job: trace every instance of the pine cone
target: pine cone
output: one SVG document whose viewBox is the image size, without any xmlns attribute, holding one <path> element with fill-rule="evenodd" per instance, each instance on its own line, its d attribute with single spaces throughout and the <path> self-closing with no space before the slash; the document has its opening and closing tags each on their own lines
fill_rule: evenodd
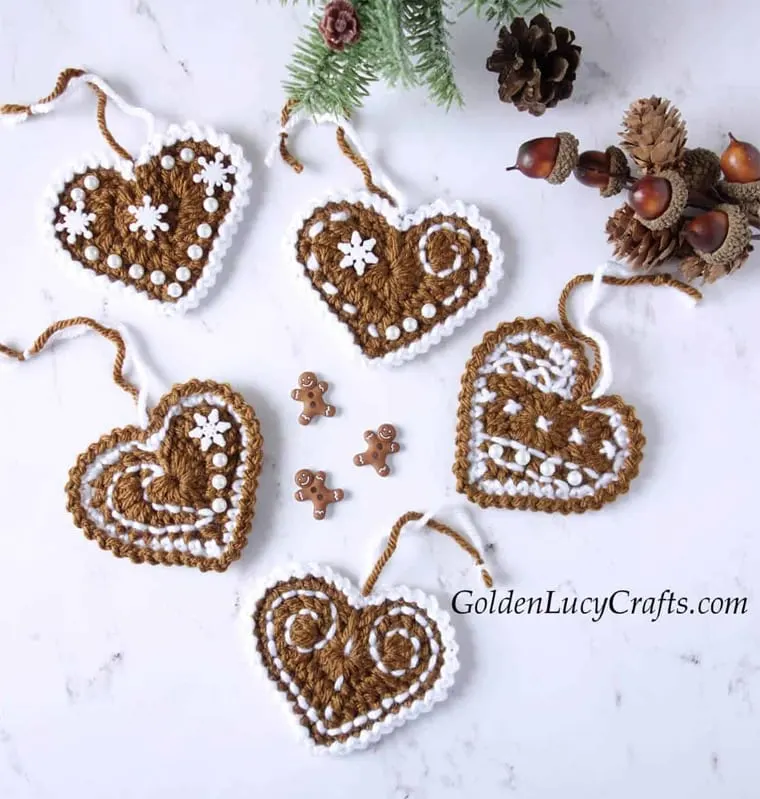
<svg viewBox="0 0 760 799">
<path fill-rule="evenodd" d="M 355 8 L 349 0 L 332 0 L 325 6 L 323 16 L 318 26 L 321 34 L 327 46 L 332 50 L 341 51 L 347 46 L 354 44 L 359 40 L 361 33 L 360 23 Z"/>
<path fill-rule="evenodd" d="M 575 32 L 563 27 L 554 28 L 546 16 L 539 14 L 527 24 L 523 18 L 514 19 L 509 29 L 503 27 L 499 34 L 497 48 L 487 60 L 486 69 L 499 74 L 499 97 L 504 102 L 513 103 L 517 109 L 538 116 L 571 96 L 576 73 L 580 60 L 581 48 L 573 43 L 575 39 Z"/>
<path fill-rule="evenodd" d="M 721 175 L 720 160 L 716 154 L 704 148 L 685 149 L 681 157 L 678 170 L 686 182 L 689 189 L 700 192 L 706 192 L 716 185 Z"/>
<path fill-rule="evenodd" d="M 737 270 L 747 261 L 748 253 L 734 259 L 736 260 L 727 264 L 717 263 L 709 264 L 697 255 L 692 255 L 685 258 L 680 262 L 680 269 L 682 277 L 688 282 L 701 278 L 704 283 L 714 283 L 719 279 Z"/>
<path fill-rule="evenodd" d="M 678 254 L 680 244 L 679 223 L 670 228 L 656 231 L 650 230 L 635 218 L 635 211 L 627 204 L 616 210 L 605 225 L 609 243 L 613 245 L 614 257 L 628 262 L 634 269 L 649 270 Z"/>
<path fill-rule="evenodd" d="M 679 111 L 666 100 L 658 97 L 652 97 L 648 99 L 639 99 L 630 106 L 623 119 L 622 146 L 644 172 L 660 171 L 675 166 L 683 153 L 687 137 L 686 128 Z"/>
</svg>

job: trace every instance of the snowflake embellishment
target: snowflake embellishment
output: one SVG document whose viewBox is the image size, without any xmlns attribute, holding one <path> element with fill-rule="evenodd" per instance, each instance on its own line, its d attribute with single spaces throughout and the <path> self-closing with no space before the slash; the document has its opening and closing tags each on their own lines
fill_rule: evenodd
<svg viewBox="0 0 760 799">
<path fill-rule="evenodd" d="M 144 195 L 142 206 L 136 206 L 132 205 L 128 206 L 128 211 L 135 217 L 135 221 L 128 226 L 131 232 L 143 231 L 144 238 L 148 241 L 153 241 L 155 238 L 155 231 L 158 230 L 165 232 L 169 230 L 169 224 L 162 221 L 162 217 L 168 210 L 167 205 L 162 203 L 157 207 L 152 204 L 152 199 L 150 195 Z"/>
<path fill-rule="evenodd" d="M 224 154 L 218 151 L 215 155 L 214 161 L 210 162 L 204 157 L 200 156 L 197 161 L 202 167 L 201 171 L 193 176 L 194 183 L 206 183 L 206 188 L 205 192 L 207 196 L 213 196 L 215 192 L 216 187 L 220 187 L 226 192 L 231 191 L 232 187 L 231 183 L 227 179 L 227 175 L 234 175 L 236 172 L 236 167 L 231 164 L 226 166 L 223 164 Z"/>
<path fill-rule="evenodd" d="M 197 426 L 188 432 L 191 439 L 200 439 L 201 451 L 206 452 L 213 443 L 221 447 L 226 447 L 226 442 L 223 435 L 232 425 L 228 422 L 219 421 L 219 413 L 218 409 L 213 408 L 205 418 L 202 414 L 194 413 L 194 419 Z"/>
<path fill-rule="evenodd" d="M 55 229 L 60 232 L 67 231 L 67 243 L 74 244 L 78 236 L 82 236 L 86 239 L 92 239 L 93 235 L 89 228 L 90 223 L 96 219 L 96 214 L 85 212 L 85 206 L 83 201 L 77 201 L 73 210 L 61 204 L 58 210 L 63 217 L 63 220 L 55 225 Z"/>
<path fill-rule="evenodd" d="M 378 259 L 373 251 L 376 241 L 374 238 L 363 240 L 359 232 L 354 230 L 350 243 L 342 242 L 337 245 L 340 251 L 345 255 L 339 263 L 340 268 L 353 268 L 359 276 L 363 276 L 367 266 L 378 263 Z"/>
</svg>

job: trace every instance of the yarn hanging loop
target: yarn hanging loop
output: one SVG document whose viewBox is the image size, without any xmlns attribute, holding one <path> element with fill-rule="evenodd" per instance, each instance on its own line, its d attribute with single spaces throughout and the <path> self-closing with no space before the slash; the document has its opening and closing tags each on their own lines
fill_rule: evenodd
<svg viewBox="0 0 760 799">
<path fill-rule="evenodd" d="M 608 392 L 612 379 L 612 372 L 609 353 L 609 347 L 603 335 L 597 331 L 592 330 L 587 323 L 592 311 L 598 300 L 602 284 L 625 287 L 642 285 L 663 286 L 674 288 L 696 303 L 702 299 L 702 292 L 667 273 L 636 275 L 610 275 L 605 272 L 621 267 L 615 262 L 604 263 L 592 274 L 575 275 L 565 286 L 560 295 L 558 303 L 558 313 L 562 325 L 569 335 L 588 346 L 592 354 L 589 377 L 581 387 L 583 395 L 595 399 Z M 585 302 L 582 322 L 576 327 L 570 322 L 567 309 L 567 302 L 574 289 L 586 283 L 592 283 L 592 289 Z"/>
<path fill-rule="evenodd" d="M 137 405 L 139 427 L 146 427 L 148 418 L 147 411 L 148 389 L 147 371 L 144 365 L 136 356 L 132 347 L 129 354 L 139 379 L 140 389 L 124 376 L 125 364 L 127 360 L 126 329 L 122 326 L 119 330 L 110 328 L 88 317 L 76 317 L 54 322 L 40 334 L 28 349 L 22 350 L 0 343 L 0 354 L 23 363 L 38 355 L 56 337 L 75 338 L 91 329 L 115 345 L 116 351 L 112 374 L 114 382 L 131 396 Z"/>
<path fill-rule="evenodd" d="M 107 125 L 106 118 L 106 106 L 110 98 L 124 113 L 142 119 L 147 128 L 148 138 L 152 138 L 155 128 L 155 117 L 144 108 L 130 104 L 99 76 L 78 68 L 66 68 L 60 72 L 53 90 L 46 96 L 31 104 L 5 104 L 0 106 L 0 115 L 8 125 L 14 125 L 26 121 L 30 116 L 43 115 L 52 112 L 66 93 L 81 85 L 86 85 L 95 93 L 97 100 L 96 116 L 98 127 L 104 139 L 120 158 L 132 162 L 134 158 L 114 137 Z"/>
<path fill-rule="evenodd" d="M 467 538 L 456 530 L 429 515 L 414 511 L 409 511 L 400 517 L 392 527 L 385 548 L 373 567 L 362 588 L 361 594 L 366 597 L 371 593 L 381 573 L 396 550 L 401 532 L 409 523 L 414 523 L 418 526 L 425 526 L 454 540 L 471 558 L 480 571 L 483 582 L 488 589 L 493 586 L 493 578 L 486 566 L 480 550 Z"/>
</svg>

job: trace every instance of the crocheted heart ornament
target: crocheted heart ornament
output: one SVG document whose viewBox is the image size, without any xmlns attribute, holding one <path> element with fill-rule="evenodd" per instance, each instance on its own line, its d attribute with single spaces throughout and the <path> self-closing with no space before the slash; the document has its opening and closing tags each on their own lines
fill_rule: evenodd
<svg viewBox="0 0 760 799">
<path fill-rule="evenodd" d="M 301 273 L 335 317 L 345 325 L 362 354 L 369 359 L 398 364 L 428 350 L 487 304 L 502 274 L 502 255 L 498 238 L 476 208 L 458 203 L 451 205 L 439 201 L 404 215 L 383 199 L 373 195 L 361 193 L 342 197 L 336 196 L 314 206 L 297 224 L 288 246 L 294 254 Z"/>
<path fill-rule="evenodd" d="M 627 491 L 631 480 L 637 475 L 645 441 L 635 410 L 618 396 L 610 395 L 592 399 L 587 392 L 590 370 L 581 344 L 558 325 L 536 318 L 503 323 L 475 348 L 462 377 L 454 470 L 457 480 L 457 490 L 482 507 L 515 508 L 567 513 L 597 509 Z"/>
<path fill-rule="evenodd" d="M 241 555 L 254 512 L 256 488 L 262 460 L 262 439 L 254 410 L 228 385 L 194 380 L 174 387 L 151 412 L 147 428 L 129 427 L 113 430 L 80 454 L 67 482 L 68 509 L 85 535 L 116 555 L 140 563 L 195 566 L 202 570 L 223 571 Z"/>
<path fill-rule="evenodd" d="M 445 698 L 458 666 L 457 647 L 448 615 L 440 609 L 434 598 L 405 587 L 364 597 L 351 583 L 324 567 L 312 566 L 294 568 L 271 580 L 255 608 L 252 619 L 258 653 L 271 681 L 275 682 L 296 714 L 306 738 L 317 748 L 335 754 L 365 747 Z"/>
<path fill-rule="evenodd" d="M 196 306 L 214 284 L 248 198 L 250 167 L 239 148 L 227 136 L 191 123 L 184 127 L 171 126 L 164 135 L 153 137 L 134 163 L 110 155 L 88 158 L 61 174 L 46 195 L 44 227 L 48 238 L 67 266 L 101 286 L 116 285 L 133 295 L 143 296 L 167 313 L 183 312 Z"/>
</svg>

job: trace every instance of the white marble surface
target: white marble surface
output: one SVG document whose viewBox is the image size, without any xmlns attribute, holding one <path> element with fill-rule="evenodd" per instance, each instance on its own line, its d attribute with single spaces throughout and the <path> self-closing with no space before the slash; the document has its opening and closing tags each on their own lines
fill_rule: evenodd
<svg viewBox="0 0 760 799">
<path fill-rule="evenodd" d="M 692 311 L 666 290 L 608 291 L 596 319 L 608 336 L 615 364 L 615 388 L 637 407 L 649 439 L 642 470 L 629 495 L 596 514 L 570 518 L 500 511 L 474 513 L 507 587 L 527 596 L 555 588 L 566 595 L 602 596 L 621 588 L 646 597 L 669 588 L 694 600 L 706 595 L 749 597 L 749 614 L 738 617 L 603 617 L 455 617 L 463 667 L 450 700 L 365 753 L 339 760 L 316 758 L 295 742 L 275 690 L 249 667 L 236 619 L 253 579 L 289 558 L 320 560 L 359 580 L 368 572 L 376 539 L 408 508 L 428 508 L 453 495 L 452 443 L 459 376 L 470 349 L 486 330 L 517 315 L 552 315 L 564 281 L 607 258 L 603 223 L 615 205 L 572 182 L 558 189 L 502 172 L 522 140 L 564 129 L 574 131 L 587 149 L 611 144 L 626 104 L 640 95 L 663 94 L 680 104 L 694 143 L 721 149 L 728 130 L 760 143 L 757 70 L 753 69 L 760 13 L 752 0 L 569 1 L 556 19 L 575 28 L 586 55 L 574 99 L 538 121 L 497 102 L 494 77 L 481 67 L 495 37 L 487 25 L 468 18 L 458 23 L 453 43 L 467 110 L 446 115 L 417 94 L 375 94 L 359 120 L 366 142 L 415 203 L 439 196 L 474 201 L 492 218 L 505 243 L 508 274 L 492 306 L 427 357 L 388 374 L 360 369 L 309 300 L 293 292 L 292 271 L 280 255 L 280 236 L 301 204 L 332 187 L 358 188 L 357 172 L 336 152 L 328 129 L 303 131 L 296 145 L 310 168 L 299 177 L 280 164 L 268 173 L 260 165 L 282 101 L 279 80 L 304 11 L 251 0 L 0 1 L 0 99 L 24 102 L 47 91 L 60 66 L 84 64 L 166 119 L 206 121 L 233 134 L 255 162 L 253 204 L 210 301 L 183 319 L 169 320 L 111 306 L 68 281 L 46 254 L 35 225 L 36 204 L 52 170 L 84 150 L 101 149 L 90 98 L 80 95 L 51 116 L 0 133 L 2 282 L 0 338 L 24 345 L 52 320 L 83 313 L 129 322 L 160 387 L 194 376 L 228 380 L 246 393 L 262 419 L 267 449 L 253 534 L 243 560 L 222 576 L 135 566 L 110 557 L 76 531 L 64 507 L 62 488 L 75 455 L 109 428 L 133 421 L 131 401 L 110 382 L 111 348 L 95 336 L 64 344 L 32 364 L 2 366 L 0 472 L 3 554 L 0 565 L 0 794 L 4 799 L 298 796 L 352 795 L 378 799 L 514 796 L 529 799 L 637 799 L 642 796 L 757 797 L 760 683 L 760 636 L 757 623 L 757 474 L 750 459 L 760 440 L 754 415 L 760 386 L 759 255 L 740 274 L 710 289 L 701 308 Z M 432 590 L 444 604 L 457 588 L 476 587 L 464 555 L 440 539 L 410 535 L 382 579 Z M 303 465 L 325 468 L 352 495 L 321 525 L 291 499 L 293 472 Z M 364 429 L 385 420 L 404 430 L 396 474 L 384 483 L 350 464 Z M 317 369 L 331 382 L 340 417 L 303 430 L 288 392 L 304 368 Z M 131 147 L 141 143 L 139 125 L 113 112 L 114 129 Z"/>
</svg>

